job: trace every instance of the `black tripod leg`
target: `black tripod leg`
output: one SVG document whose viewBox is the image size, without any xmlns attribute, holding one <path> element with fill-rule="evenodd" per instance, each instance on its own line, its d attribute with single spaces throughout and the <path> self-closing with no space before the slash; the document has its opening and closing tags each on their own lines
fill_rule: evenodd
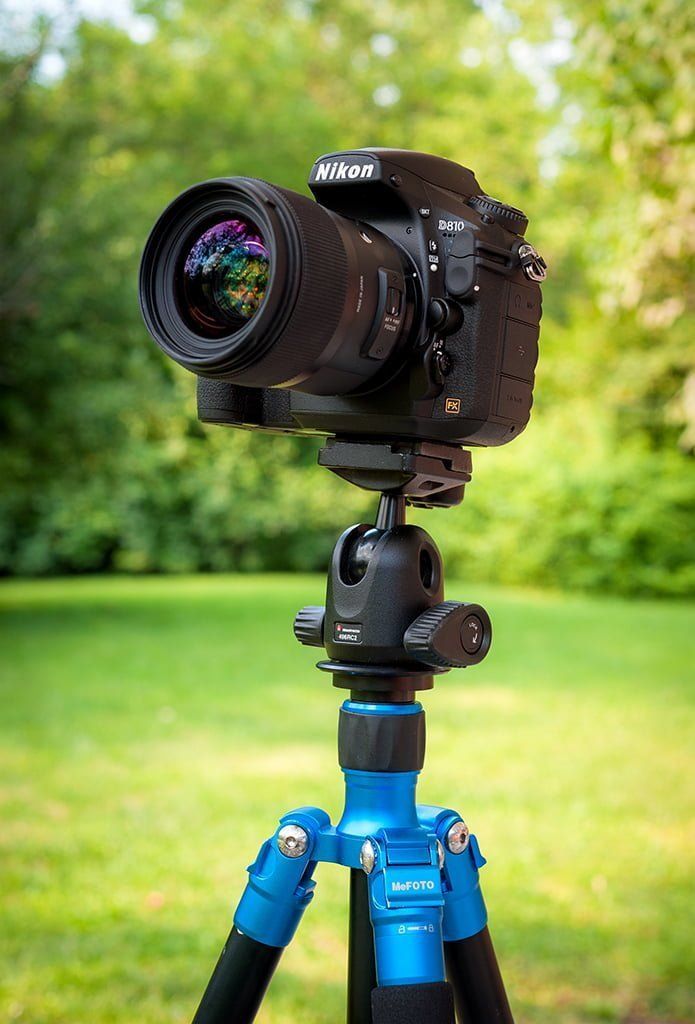
<svg viewBox="0 0 695 1024">
<path fill-rule="evenodd" d="M 513 1024 L 513 1018 L 488 929 L 486 926 L 475 935 L 456 941 L 444 943 L 444 948 L 447 976 L 454 990 L 455 1001 L 458 1024 Z"/>
<path fill-rule="evenodd" d="M 216 966 L 192 1024 L 252 1024 L 283 950 L 291 941 L 302 916 L 313 895 L 314 883 L 311 875 L 317 863 L 311 857 L 319 833 L 329 822 L 328 816 L 317 808 L 302 808 L 283 817 L 276 834 L 263 844 L 256 860 L 248 869 L 249 878 L 234 917 L 234 926 Z"/>
<path fill-rule="evenodd" d="M 376 976 L 373 931 L 369 913 L 368 883 L 366 874 L 361 869 L 350 869 L 350 878 L 348 976 L 347 1024 L 372 1024 L 371 994 L 377 983 Z"/>
<path fill-rule="evenodd" d="M 221 954 L 194 1018 L 193 1024 L 252 1024 L 255 1018 L 276 967 L 283 951 L 282 947 L 267 946 L 248 937 L 233 928 Z"/>
</svg>

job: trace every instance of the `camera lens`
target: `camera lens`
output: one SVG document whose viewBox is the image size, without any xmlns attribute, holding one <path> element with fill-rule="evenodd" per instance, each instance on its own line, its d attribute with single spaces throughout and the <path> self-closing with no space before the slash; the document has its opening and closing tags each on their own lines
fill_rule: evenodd
<svg viewBox="0 0 695 1024">
<path fill-rule="evenodd" d="M 415 300 L 406 287 L 407 259 L 395 244 L 370 225 L 368 234 L 353 220 L 337 215 L 304 196 L 257 179 L 233 178 L 205 182 L 182 193 L 160 216 L 146 244 L 140 268 L 140 302 L 145 322 L 155 341 L 167 355 L 199 376 L 255 387 L 291 387 L 314 394 L 337 395 L 374 387 L 393 373 L 396 352 L 406 343 Z"/>
<path fill-rule="evenodd" d="M 262 304 L 268 287 L 270 255 L 261 232 L 253 222 L 238 216 L 212 224 L 197 238 L 184 258 L 179 295 L 179 308 L 184 319 L 204 336 L 216 337 L 237 331 L 253 318 Z"/>
</svg>

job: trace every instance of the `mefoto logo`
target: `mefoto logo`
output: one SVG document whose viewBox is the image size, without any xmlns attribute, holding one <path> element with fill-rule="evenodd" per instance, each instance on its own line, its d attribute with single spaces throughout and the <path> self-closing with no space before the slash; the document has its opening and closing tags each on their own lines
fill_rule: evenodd
<svg viewBox="0 0 695 1024">
<path fill-rule="evenodd" d="M 334 161 L 329 163 L 322 163 L 317 166 L 315 177 L 315 181 L 358 179 L 367 179 L 372 177 L 375 165 L 372 163 L 350 163 L 343 161 Z"/>
<path fill-rule="evenodd" d="M 392 891 L 396 891 L 401 892 L 410 891 L 433 890 L 435 887 L 435 883 L 431 880 L 413 881 L 402 882 L 396 881 L 392 882 Z"/>
</svg>

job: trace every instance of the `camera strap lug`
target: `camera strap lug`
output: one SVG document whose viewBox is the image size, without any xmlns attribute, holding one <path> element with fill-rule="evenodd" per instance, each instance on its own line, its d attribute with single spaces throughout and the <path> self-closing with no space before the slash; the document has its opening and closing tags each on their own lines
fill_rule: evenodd
<svg viewBox="0 0 695 1024">
<path fill-rule="evenodd" d="M 547 276 L 547 264 L 534 247 L 528 243 L 524 243 L 519 246 L 518 253 L 523 272 L 528 279 L 533 281 L 539 283 L 545 280 Z"/>
</svg>

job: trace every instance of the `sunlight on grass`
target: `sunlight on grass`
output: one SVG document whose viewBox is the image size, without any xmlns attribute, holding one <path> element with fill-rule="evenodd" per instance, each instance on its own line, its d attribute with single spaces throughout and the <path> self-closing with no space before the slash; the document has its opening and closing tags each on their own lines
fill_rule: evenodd
<svg viewBox="0 0 695 1024">
<path fill-rule="evenodd" d="M 317 803 L 338 817 L 342 793 L 335 748 L 337 708 L 342 696 L 311 666 L 316 654 L 295 644 L 289 627 L 296 607 L 322 598 L 319 577 L 189 577 L 4 583 L 0 589 L 2 716 L 0 730 L 0 880 L 2 901 L 0 1019 L 41 1024 L 89 1021 L 101 1024 L 188 1022 L 225 935 L 247 866 L 282 812 L 304 803 Z M 428 714 L 429 748 L 420 799 L 460 809 L 478 833 L 489 863 L 482 874 L 493 930 L 519 1024 L 622 1022 L 632 1018 L 684 1022 L 695 1016 L 691 914 L 695 860 L 695 758 L 692 747 L 695 638 L 693 606 L 589 599 L 488 589 L 471 596 L 488 604 L 495 626 L 495 646 L 486 663 L 470 673 L 448 674 L 422 699 Z M 286 953 L 260 1020 L 334 1024 L 343 1018 L 346 913 L 345 872 L 324 865 L 298 940 Z M 468 596 L 456 583 L 446 596 Z"/>
</svg>

